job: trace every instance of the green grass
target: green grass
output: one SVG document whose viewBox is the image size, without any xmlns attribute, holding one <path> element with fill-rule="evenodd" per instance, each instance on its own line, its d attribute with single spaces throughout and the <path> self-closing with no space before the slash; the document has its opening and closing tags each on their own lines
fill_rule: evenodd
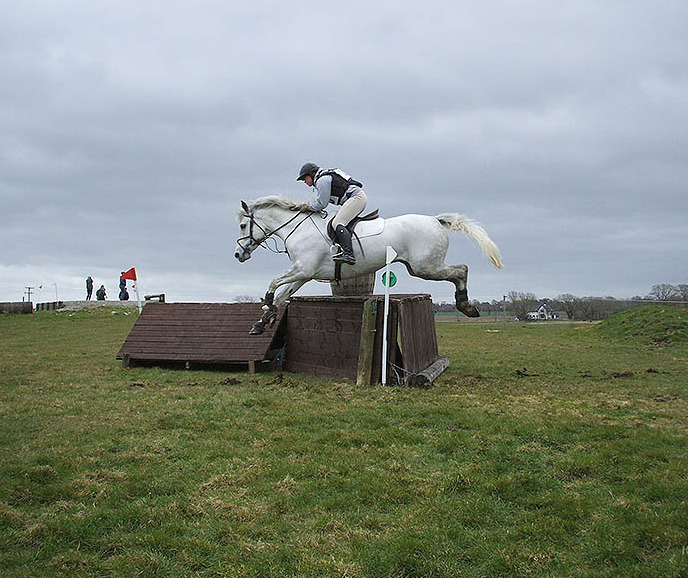
<svg viewBox="0 0 688 578">
<path fill-rule="evenodd" d="M 600 333 L 609 337 L 659 345 L 677 343 L 688 343 L 688 307 L 654 305 L 630 309 L 617 314 L 601 323 L 599 329 Z"/>
<path fill-rule="evenodd" d="M 256 374 L 140 368 L 124 370 L 114 358 L 137 316 L 101 309 L 73 313 L 55 312 L 0 317 L 0 576 L 352 576 L 357 577 L 688 576 L 688 439 L 688 342 L 677 337 L 659 347 L 651 329 L 629 331 L 588 325 L 437 323 L 440 350 L 453 361 L 431 390 L 371 387 L 295 374 Z"/>
</svg>

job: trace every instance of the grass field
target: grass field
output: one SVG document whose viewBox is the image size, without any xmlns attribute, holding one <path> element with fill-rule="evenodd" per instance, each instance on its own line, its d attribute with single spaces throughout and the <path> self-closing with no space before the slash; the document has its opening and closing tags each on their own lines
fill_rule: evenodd
<svg viewBox="0 0 688 578">
<path fill-rule="evenodd" d="M 0 576 L 183 576 L 518 577 L 523 576 L 688 577 L 688 309 L 643 308 L 597 325 L 437 323 L 441 354 L 451 358 L 451 365 L 430 390 L 372 387 L 287 373 L 256 374 L 146 368 L 122 369 L 115 356 L 137 315 L 104 308 L 74 312 L 48 312 L 0 317 Z"/>
</svg>

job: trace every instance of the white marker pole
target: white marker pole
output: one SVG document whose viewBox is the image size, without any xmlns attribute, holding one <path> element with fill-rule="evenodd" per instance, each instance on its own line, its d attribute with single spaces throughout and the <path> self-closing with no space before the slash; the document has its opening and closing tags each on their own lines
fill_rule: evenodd
<svg viewBox="0 0 688 578">
<path fill-rule="evenodd" d="M 135 282 L 135 286 L 134 286 L 136 293 L 137 298 L 138 308 L 140 315 L 142 312 L 142 307 L 141 302 L 138 285 L 139 284 L 138 279 Z"/>
<path fill-rule="evenodd" d="M 382 385 L 385 386 L 387 382 L 387 372 L 388 326 L 389 304 L 389 291 L 391 283 L 390 265 L 397 255 L 396 251 L 390 246 L 387 246 L 386 251 L 386 261 L 384 277 L 386 282 L 385 283 L 384 318 L 383 344 L 382 359 Z"/>
</svg>

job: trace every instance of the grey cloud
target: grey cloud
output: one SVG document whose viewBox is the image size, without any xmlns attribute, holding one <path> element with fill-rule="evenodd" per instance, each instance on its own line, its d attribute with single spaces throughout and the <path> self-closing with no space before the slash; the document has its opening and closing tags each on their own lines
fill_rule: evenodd
<svg viewBox="0 0 688 578">
<path fill-rule="evenodd" d="M 286 266 L 286 257 L 261 252 L 243 266 L 233 261 L 238 201 L 274 193 L 305 200 L 309 190 L 294 180 L 300 164 L 308 160 L 341 167 L 365 182 L 372 206 L 385 214 L 463 212 L 483 222 L 502 248 L 507 269 L 492 272 L 476 249 L 458 235 L 452 241 L 449 258 L 470 264 L 472 297 L 497 298 L 512 289 L 541 293 L 643 295 L 655 282 L 685 283 L 688 239 L 683 223 L 687 210 L 685 151 L 688 147 L 687 6 L 681 2 L 530 2 L 452 3 L 432 0 L 421 4 L 352 2 L 344 4 L 261 2 L 50 2 L 6 3 L 0 28 L 0 248 L 0 300 L 14 300 L 32 275 L 48 276 L 80 293 L 80 276 L 136 264 L 156 286 L 172 284 L 172 299 L 228 299 L 237 294 L 262 294 L 269 279 Z M 405 285 L 450 299 L 451 287 L 412 281 L 399 272 Z M 301 291 L 326 291 L 318 285 Z"/>
</svg>

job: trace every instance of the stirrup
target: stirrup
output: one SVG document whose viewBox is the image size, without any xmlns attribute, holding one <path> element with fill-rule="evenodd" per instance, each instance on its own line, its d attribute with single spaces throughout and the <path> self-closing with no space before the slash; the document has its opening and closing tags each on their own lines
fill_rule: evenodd
<svg viewBox="0 0 688 578">
<path fill-rule="evenodd" d="M 333 256 L 333 260 L 337 263 L 343 263 L 353 265 L 357 262 L 354 256 L 346 253 L 342 251 L 340 254 Z"/>
</svg>

